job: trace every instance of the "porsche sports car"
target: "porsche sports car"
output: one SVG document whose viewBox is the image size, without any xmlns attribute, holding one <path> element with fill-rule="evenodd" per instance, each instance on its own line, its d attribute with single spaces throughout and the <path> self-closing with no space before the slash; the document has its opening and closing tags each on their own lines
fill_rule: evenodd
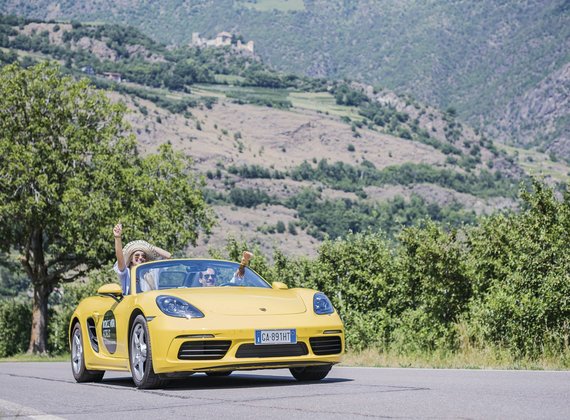
<svg viewBox="0 0 570 420">
<path fill-rule="evenodd" d="M 333 364 L 340 362 L 345 346 L 343 324 L 330 301 L 324 294 L 314 290 L 299 288 L 289 289 L 284 283 L 276 282 L 270 284 L 249 268 L 233 262 L 208 259 L 173 259 L 145 263 L 131 268 L 131 293 L 124 295 L 119 284 L 108 284 L 99 288 L 98 295 L 84 299 L 78 306 L 71 317 L 69 331 L 72 371 L 77 382 L 100 381 L 106 370 L 131 371 L 136 387 L 151 388 L 163 386 L 168 379 L 203 372 L 211 376 L 225 376 L 236 370 L 288 368 L 298 381 L 320 380 L 326 377 Z"/>
</svg>

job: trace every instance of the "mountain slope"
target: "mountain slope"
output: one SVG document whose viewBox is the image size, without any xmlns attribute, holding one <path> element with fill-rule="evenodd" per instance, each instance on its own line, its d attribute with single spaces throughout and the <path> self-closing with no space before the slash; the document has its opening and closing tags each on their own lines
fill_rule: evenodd
<svg viewBox="0 0 570 420">
<path fill-rule="evenodd" d="M 259 243 L 265 251 L 275 244 L 292 254 L 310 255 L 325 236 L 338 237 L 350 230 L 383 229 L 389 236 L 425 217 L 455 225 L 474 222 L 476 215 L 516 206 L 514 198 L 524 171 L 514 155 L 500 150 L 491 140 L 458 119 L 452 109 L 443 112 L 403 95 L 361 84 L 309 79 L 274 72 L 258 60 L 247 59 L 230 48 L 214 49 L 185 48 L 170 50 L 125 27 L 90 26 L 18 21 L 6 23 L 1 24 L 2 46 L 0 60 L 7 62 L 17 60 L 27 65 L 39 60 L 58 58 L 68 72 L 85 78 L 89 67 L 93 82 L 114 91 L 109 93 L 115 100 L 125 102 L 131 111 L 128 116 L 143 153 L 152 152 L 165 141 L 194 159 L 196 170 L 205 176 L 207 197 L 219 216 L 220 223 L 213 235 L 202 242 L 201 247 L 223 244 L 228 234 Z M 130 81 L 110 82 L 107 70 L 124 70 Z M 538 156 L 525 156 L 524 169 L 529 171 L 542 165 Z M 561 182 L 567 179 L 568 168 L 562 165 L 552 174 Z"/>
<path fill-rule="evenodd" d="M 543 80 L 534 88 L 526 92 L 521 96 L 512 100 L 498 119 L 497 133 L 503 141 L 513 138 L 517 139 L 517 143 L 526 147 L 538 146 L 558 156 L 570 156 L 570 116 L 567 111 L 570 107 L 570 62 L 562 68 Z"/>
<path fill-rule="evenodd" d="M 482 128 L 498 125 L 499 136 L 517 144 L 539 143 L 543 148 L 568 158 L 567 149 L 558 145 L 563 142 L 570 112 L 565 101 L 557 102 L 558 115 L 554 119 L 527 105 L 530 123 L 537 127 L 555 124 L 558 129 L 537 137 L 527 131 L 525 121 L 503 118 L 512 114 L 513 104 L 531 96 L 542 102 L 555 100 L 539 87 L 544 80 L 553 79 L 570 61 L 570 8 L 565 0 L 546 2 L 539 0 L 497 2 L 489 0 L 475 2 L 457 1 L 453 2 L 376 0 L 353 1 L 325 0 L 216 0 L 151 2 L 136 0 L 86 2 L 41 0 L 32 3 L 19 0 L 2 0 L 0 4 L 0 12 L 12 12 L 32 17 L 100 21 L 128 24 L 141 28 L 153 37 L 169 43 L 188 43 L 194 31 L 212 37 L 219 31 L 228 30 L 255 41 L 257 52 L 278 68 L 304 74 L 334 78 L 350 77 L 370 84 L 379 84 L 415 97 L 443 109 L 453 106 L 461 117 Z"/>
</svg>

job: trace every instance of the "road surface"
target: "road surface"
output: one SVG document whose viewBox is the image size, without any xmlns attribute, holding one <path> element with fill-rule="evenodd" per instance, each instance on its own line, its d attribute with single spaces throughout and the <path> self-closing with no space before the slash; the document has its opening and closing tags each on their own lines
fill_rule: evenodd
<svg viewBox="0 0 570 420">
<path fill-rule="evenodd" d="M 8 362 L 0 364 L 0 418 L 30 418 L 47 420 L 66 419 L 154 419 L 158 418 L 273 419 L 356 419 L 387 418 L 440 419 L 570 419 L 570 372 L 454 370 L 361 368 L 334 367 L 326 379 L 317 383 L 300 383 L 295 381 L 287 370 L 272 370 L 235 373 L 226 378 L 213 378 L 200 374 L 172 382 L 166 388 L 154 390 L 139 390 L 135 388 L 129 374 L 121 372 L 107 372 L 101 383 L 77 384 L 73 379 L 69 363 L 24 363 Z"/>
</svg>

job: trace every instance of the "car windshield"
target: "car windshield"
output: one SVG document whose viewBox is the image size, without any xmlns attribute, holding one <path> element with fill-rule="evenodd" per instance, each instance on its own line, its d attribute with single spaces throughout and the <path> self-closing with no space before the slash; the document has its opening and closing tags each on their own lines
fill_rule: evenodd
<svg viewBox="0 0 570 420">
<path fill-rule="evenodd" d="M 138 293 L 150 290 L 156 290 L 180 288 L 224 287 L 228 286 L 243 287 L 271 288 L 271 286 L 257 274 L 246 266 L 243 277 L 237 274 L 239 263 L 215 260 L 166 260 L 142 264 L 136 270 L 136 289 Z"/>
</svg>

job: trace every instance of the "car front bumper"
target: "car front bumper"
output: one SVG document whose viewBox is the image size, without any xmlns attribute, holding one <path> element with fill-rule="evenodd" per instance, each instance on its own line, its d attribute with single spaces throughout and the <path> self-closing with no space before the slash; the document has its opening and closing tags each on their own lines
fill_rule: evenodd
<svg viewBox="0 0 570 420">
<path fill-rule="evenodd" d="M 216 317 L 185 319 L 159 315 L 148 322 L 151 344 L 154 373 L 200 372 L 209 371 L 245 370 L 296 367 L 339 363 L 345 348 L 344 328 L 340 319 L 336 313 L 329 315 L 304 314 L 291 315 Z M 275 356 L 270 355 L 278 347 L 268 348 L 274 345 L 255 345 L 255 330 L 278 330 L 280 329 L 295 329 L 297 345 L 284 346 L 282 354 Z M 213 358 L 206 356 L 202 359 L 180 359 L 179 354 L 182 345 L 198 348 L 203 344 L 208 345 L 216 342 L 229 342 L 227 350 Z M 334 354 L 329 351 L 317 350 L 316 341 L 327 341 L 327 337 L 338 344 L 332 350 Z"/>
</svg>

